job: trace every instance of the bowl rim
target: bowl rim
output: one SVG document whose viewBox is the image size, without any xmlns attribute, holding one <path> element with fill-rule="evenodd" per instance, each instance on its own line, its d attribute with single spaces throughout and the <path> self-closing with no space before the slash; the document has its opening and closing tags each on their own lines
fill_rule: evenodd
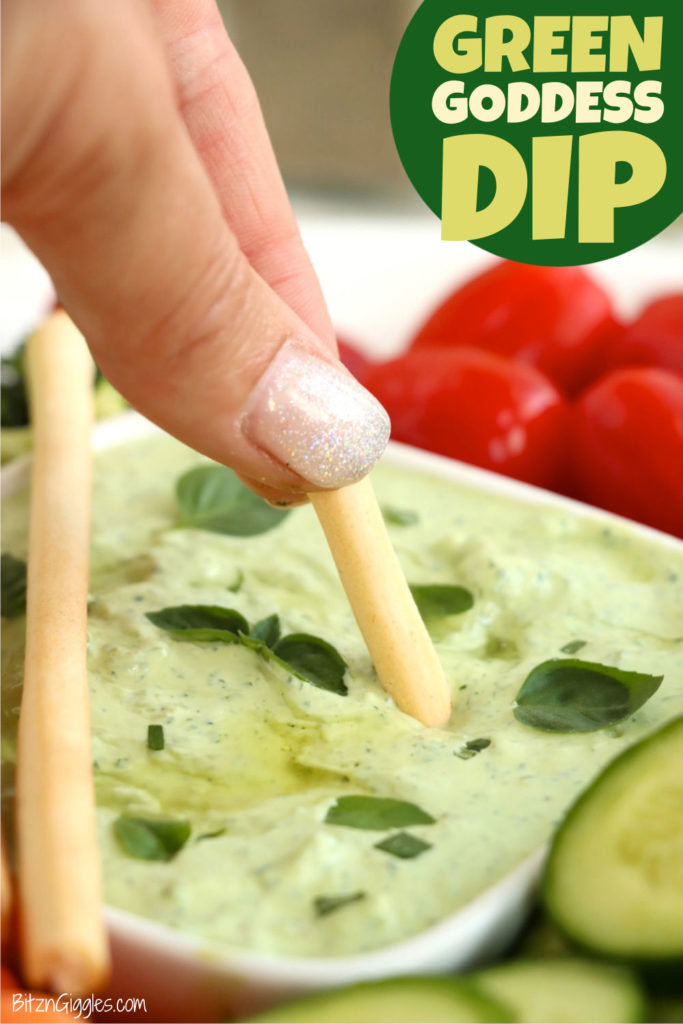
<svg viewBox="0 0 683 1024">
<path fill-rule="evenodd" d="M 435 475 L 462 485 L 525 503 L 565 509 L 584 519 L 589 519 L 606 524 L 620 525 L 636 532 L 640 537 L 676 550 L 683 548 L 683 540 L 658 529 L 571 497 L 446 456 L 391 439 L 378 465 L 385 463 L 427 475 Z M 92 435 L 95 452 L 156 434 L 165 435 L 165 431 L 132 408 L 95 423 Z M 30 478 L 31 452 L 19 456 L 1 467 L 2 496 L 28 484 Z"/>
<path fill-rule="evenodd" d="M 440 921 L 405 939 L 368 951 L 341 956 L 315 957 L 244 951 L 185 934 L 170 927 L 110 906 L 105 906 L 105 919 L 117 938 L 138 943 L 174 957 L 198 958 L 223 972 L 238 973 L 245 978 L 266 976 L 270 983 L 292 985 L 299 989 L 335 986 L 394 974 L 438 972 L 451 969 L 451 962 L 456 959 L 451 951 L 464 945 L 476 951 L 501 917 L 501 906 L 516 919 L 525 908 L 534 890 L 547 855 L 547 844 L 532 853 L 496 882 L 462 907 Z M 470 961 L 462 954 L 456 960 L 464 965 Z"/>
</svg>

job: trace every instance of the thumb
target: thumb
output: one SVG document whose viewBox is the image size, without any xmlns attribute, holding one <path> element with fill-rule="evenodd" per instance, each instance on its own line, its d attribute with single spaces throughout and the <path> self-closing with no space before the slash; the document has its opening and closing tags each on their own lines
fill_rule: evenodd
<svg viewBox="0 0 683 1024">
<path fill-rule="evenodd" d="M 3 40 L 3 211 L 51 273 L 61 301 L 85 335 L 103 372 L 135 407 L 184 442 L 234 469 L 272 500 L 288 500 L 308 490 L 342 486 L 365 475 L 384 449 L 389 433 L 388 419 L 380 405 L 342 368 L 330 346 L 314 335 L 250 266 L 223 217 L 217 196 L 178 113 L 163 50 L 145 5 L 129 0 L 103 5 L 100 0 L 64 0 L 58 5 L 36 0 L 10 0 L 5 6 Z M 59 52 L 58 63 L 46 58 Z"/>
</svg>

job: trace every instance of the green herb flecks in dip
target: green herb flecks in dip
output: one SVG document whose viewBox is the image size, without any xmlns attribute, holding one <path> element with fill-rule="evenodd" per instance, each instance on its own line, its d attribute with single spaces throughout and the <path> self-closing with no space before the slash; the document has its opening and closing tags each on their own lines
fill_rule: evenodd
<svg viewBox="0 0 683 1024">
<path fill-rule="evenodd" d="M 372 474 L 382 507 L 415 511 L 409 528 L 392 527 L 392 537 L 408 579 L 412 584 L 464 588 L 473 596 L 472 607 L 440 618 L 436 646 L 453 690 L 454 713 L 447 730 L 428 730 L 400 712 L 379 686 L 312 509 L 298 508 L 261 534 L 241 537 L 178 526 L 177 480 L 203 460 L 170 439 L 158 437 L 98 456 L 96 466 L 89 641 L 94 763 L 107 902 L 223 946 L 300 955 L 338 955 L 374 948 L 412 934 L 452 912 L 508 871 L 546 839 L 573 798 L 609 759 L 683 709 L 683 554 L 644 544 L 626 527 L 584 524 L 569 512 L 531 507 L 390 467 L 381 467 Z M 531 728 L 514 717 L 514 702 L 529 674 L 579 637 L 591 663 L 664 678 L 656 693 L 615 728 L 564 734 Z M 216 640 L 180 642 L 146 615 L 180 607 L 233 608 L 251 628 L 253 646 Z M 277 655 L 280 638 L 304 635 L 330 644 L 344 661 L 345 696 L 290 673 Z M 6 759 L 12 758 L 22 671 L 24 617 L 3 620 L 3 736 Z M 346 798 L 363 796 L 413 805 L 432 821 L 406 825 L 389 816 L 377 830 L 330 823 L 326 816 Z M 26 553 L 27 495 L 5 501 L 2 550 L 22 559 Z M 136 824 L 118 827 L 137 851 L 170 859 L 143 859 L 126 851 L 114 823 L 122 819 Z M 164 749 L 147 748 L 149 724 L 163 724 Z M 158 822 L 173 822 L 170 845 L 158 845 Z"/>
<path fill-rule="evenodd" d="M 163 725 L 159 724 L 151 724 L 148 726 L 147 737 L 147 743 L 148 749 L 155 751 L 163 750 L 165 746 L 165 740 L 163 728 Z"/>
</svg>

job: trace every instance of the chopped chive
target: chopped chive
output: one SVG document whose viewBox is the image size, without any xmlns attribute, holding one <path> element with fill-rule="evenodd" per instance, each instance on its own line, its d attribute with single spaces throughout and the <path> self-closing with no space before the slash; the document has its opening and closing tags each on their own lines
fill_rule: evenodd
<svg viewBox="0 0 683 1024">
<path fill-rule="evenodd" d="M 321 917 L 329 914 L 344 906 L 365 898 L 365 893 L 360 891 L 333 896 L 323 896 L 314 898 L 314 908 L 317 916 Z"/>
<path fill-rule="evenodd" d="M 487 748 L 491 744 L 491 740 L 487 738 L 477 738 L 466 742 L 463 746 L 454 752 L 456 756 L 462 759 L 469 759 L 475 756 L 481 751 Z"/>
<path fill-rule="evenodd" d="M 162 724 L 149 724 L 147 732 L 147 745 L 149 750 L 156 751 L 163 750 L 165 746 L 164 730 Z"/>
<path fill-rule="evenodd" d="M 560 651 L 569 655 L 575 654 L 584 647 L 587 645 L 587 641 L 579 639 L 568 642 L 560 648 Z"/>
</svg>

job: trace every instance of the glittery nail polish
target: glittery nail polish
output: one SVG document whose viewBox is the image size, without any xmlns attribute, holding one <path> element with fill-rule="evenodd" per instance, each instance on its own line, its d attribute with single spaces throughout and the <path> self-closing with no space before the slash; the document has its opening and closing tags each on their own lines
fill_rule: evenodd
<svg viewBox="0 0 683 1024">
<path fill-rule="evenodd" d="M 331 489 L 347 485 L 361 478 L 370 470 L 385 449 L 390 433 L 390 420 L 378 401 L 347 372 L 307 352 L 291 341 L 284 344 L 252 392 L 243 425 L 244 436 L 318 487 Z"/>
</svg>

